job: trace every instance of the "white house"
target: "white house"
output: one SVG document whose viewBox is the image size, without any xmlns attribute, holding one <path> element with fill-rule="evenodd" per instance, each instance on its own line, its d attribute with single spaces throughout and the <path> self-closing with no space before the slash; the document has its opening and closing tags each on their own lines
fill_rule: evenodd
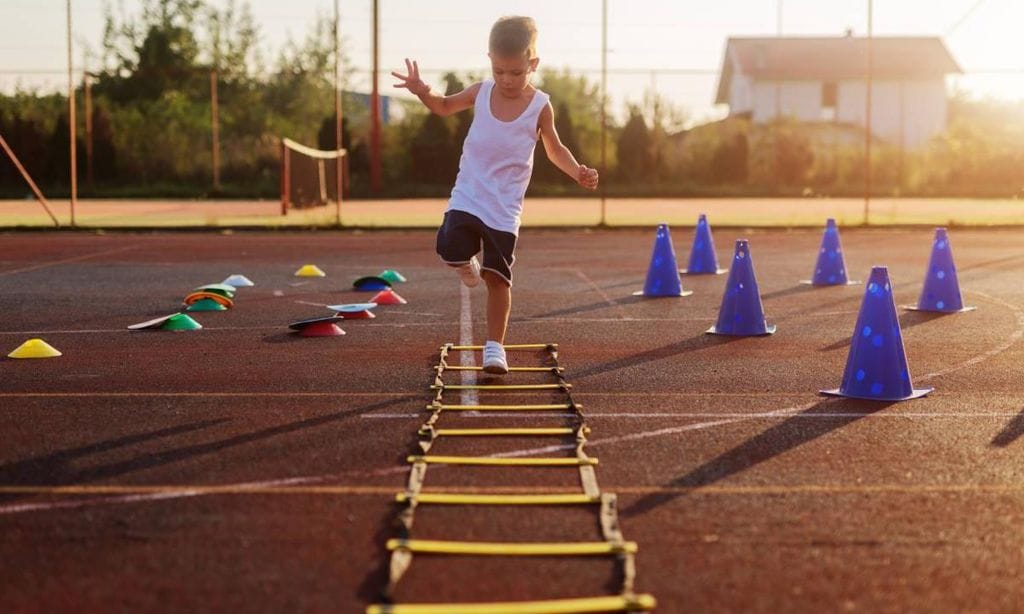
<svg viewBox="0 0 1024 614">
<path fill-rule="evenodd" d="M 727 43 L 715 102 L 729 104 L 729 116 L 746 116 L 761 124 L 783 115 L 804 122 L 828 122 L 864 126 L 868 42 L 866 38 L 846 37 L 820 37 L 729 38 Z M 872 84 L 871 121 L 873 134 L 894 144 L 912 148 L 923 144 L 933 136 L 945 130 L 947 119 L 946 74 L 963 73 L 939 37 L 872 37 Z"/>
</svg>

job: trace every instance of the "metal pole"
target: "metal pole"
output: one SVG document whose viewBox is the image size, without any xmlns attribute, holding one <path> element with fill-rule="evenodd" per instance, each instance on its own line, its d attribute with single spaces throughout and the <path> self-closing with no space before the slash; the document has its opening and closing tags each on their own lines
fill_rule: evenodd
<svg viewBox="0 0 1024 614">
<path fill-rule="evenodd" d="M 218 73 L 215 68 L 210 74 L 211 102 L 211 126 L 212 148 L 212 166 L 213 188 L 215 191 L 219 191 L 221 186 L 220 179 L 219 119 L 218 102 Z"/>
<path fill-rule="evenodd" d="M 70 225 L 74 228 L 77 196 L 77 153 L 76 148 L 77 130 L 75 92 L 72 61 L 72 27 L 71 0 L 66 0 L 67 26 L 68 93 L 69 115 L 70 187 Z"/>
<path fill-rule="evenodd" d="M 342 103 L 341 98 L 342 94 L 340 78 L 340 48 L 339 37 L 340 21 L 339 0 L 334 0 L 334 80 L 335 98 L 334 102 L 335 116 L 335 150 L 343 149 L 342 132 Z M 335 159 L 336 167 L 336 222 L 339 228 L 342 224 L 341 219 L 341 203 L 343 195 L 343 158 L 340 156 Z"/>
<path fill-rule="evenodd" d="M 868 21 L 867 19 L 866 79 L 865 112 L 865 186 L 863 219 L 865 225 L 869 225 L 870 202 L 872 185 L 871 144 L 872 136 L 872 116 L 871 112 L 872 102 L 872 73 L 873 67 L 872 46 L 873 24 L 873 0 L 867 0 Z"/>
<path fill-rule="evenodd" d="M 370 146 L 371 154 L 371 190 L 375 193 L 379 193 L 381 189 L 381 126 L 379 90 L 378 86 L 379 76 L 379 0 L 373 0 L 372 5 L 372 74 Z"/>
<path fill-rule="evenodd" d="M 94 169 L 93 150 L 94 146 L 93 139 L 93 116 L 92 100 L 90 76 L 87 65 L 83 75 L 85 129 L 86 137 L 85 142 L 87 170 L 87 183 L 89 190 L 94 190 Z"/>
<path fill-rule="evenodd" d="M 290 151 L 282 138 L 280 147 L 281 155 L 281 175 L 280 179 L 281 195 L 281 215 L 286 217 L 289 206 L 290 182 Z"/>
<path fill-rule="evenodd" d="M 606 202 L 607 168 L 607 12 L 607 0 L 602 0 L 602 23 L 601 46 L 601 168 L 600 173 L 605 176 L 600 183 L 600 203 L 601 209 L 599 226 L 605 226 L 607 218 Z"/>
<path fill-rule="evenodd" d="M 772 166 L 774 170 L 776 186 L 778 186 L 779 178 L 780 156 L 779 135 L 780 123 L 782 119 L 781 104 L 781 83 L 776 75 L 774 83 L 774 115 L 771 126 L 771 138 L 773 157 L 773 162 Z M 782 0 L 777 0 L 777 38 L 781 38 L 782 34 L 782 17 L 783 11 L 782 4 Z"/>
</svg>

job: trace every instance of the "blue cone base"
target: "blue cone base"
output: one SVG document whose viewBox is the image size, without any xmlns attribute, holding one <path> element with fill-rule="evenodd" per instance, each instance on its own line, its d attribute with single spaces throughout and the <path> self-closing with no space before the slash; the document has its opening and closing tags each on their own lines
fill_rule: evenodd
<svg viewBox="0 0 1024 614">
<path fill-rule="evenodd" d="M 682 291 L 677 294 L 650 294 L 652 295 L 645 294 L 643 290 L 639 290 L 632 293 L 633 296 L 642 296 L 652 298 L 664 298 L 683 297 L 688 296 L 693 294 L 693 291 Z"/>
<path fill-rule="evenodd" d="M 713 326 L 704 333 L 709 334 L 728 336 L 746 337 L 749 336 L 767 336 L 775 333 L 777 329 L 777 325 L 767 325 L 765 331 L 760 333 L 741 333 L 719 332 L 716 326 Z"/>
<path fill-rule="evenodd" d="M 860 396 L 842 393 L 840 389 L 820 390 L 819 393 L 823 395 L 836 397 L 851 398 L 875 401 L 883 401 L 888 402 L 909 400 L 923 397 L 935 390 L 932 388 L 925 388 L 923 389 L 913 389 L 913 391 L 909 396 L 901 397 L 882 397 Z"/>
<path fill-rule="evenodd" d="M 679 269 L 680 274 L 689 275 L 720 275 L 728 272 L 728 269 L 720 269 L 703 271 L 696 271 L 691 273 L 688 269 Z"/>
<path fill-rule="evenodd" d="M 972 311 L 978 308 L 975 306 L 964 306 L 963 308 L 956 310 L 943 310 L 922 308 L 922 307 L 915 305 L 902 305 L 901 308 L 910 311 L 947 314 L 959 313 Z"/>
<path fill-rule="evenodd" d="M 850 280 L 844 283 L 824 284 L 814 283 L 813 280 L 800 280 L 799 283 L 805 285 L 809 285 L 817 287 L 847 286 L 864 284 L 859 280 Z"/>
</svg>

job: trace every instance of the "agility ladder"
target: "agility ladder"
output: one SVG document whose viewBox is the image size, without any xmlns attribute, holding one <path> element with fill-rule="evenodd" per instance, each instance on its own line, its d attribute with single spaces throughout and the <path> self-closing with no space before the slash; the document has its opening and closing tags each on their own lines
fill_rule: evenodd
<svg viewBox="0 0 1024 614">
<path fill-rule="evenodd" d="M 584 449 L 589 431 L 580 404 L 575 403 L 558 361 L 558 344 L 506 345 L 507 350 L 538 350 L 547 353 L 544 367 L 509 367 L 510 373 L 549 373 L 555 381 L 547 384 L 471 385 L 445 384 L 443 377 L 447 371 L 483 370 L 477 366 L 448 365 L 447 359 L 452 351 L 481 351 L 484 346 L 460 346 L 449 343 L 442 346 L 433 386 L 434 398 L 426 408 L 431 415 L 418 431 L 421 454 L 407 457 L 411 467 L 406 491 L 396 494 L 395 501 L 403 506 L 397 524 L 400 536 L 386 543 L 391 554 L 388 584 L 382 596 L 389 602 L 398 583 L 410 566 L 414 555 L 545 556 L 613 556 L 620 565 L 621 586 L 618 594 L 594 597 L 537 601 L 462 603 L 373 604 L 367 607 L 366 614 L 561 614 L 648 611 L 656 606 L 652 595 L 634 593 L 636 542 L 625 541 L 619 526 L 616 494 L 600 492 L 594 471 L 599 459 L 587 456 Z M 583 505 L 596 508 L 604 542 L 480 542 L 419 540 L 411 537 L 414 515 L 418 505 L 435 505 L 543 506 Z M 422 489 L 429 464 L 490 466 L 553 467 L 578 467 L 583 491 L 554 494 L 502 494 L 429 492 Z M 441 456 L 428 454 L 434 442 L 443 437 L 489 437 L 493 436 L 572 437 L 576 441 L 575 456 L 564 458 L 515 458 L 492 456 Z M 541 426 L 525 428 L 440 428 L 438 424 L 443 414 L 456 411 L 499 412 L 565 412 L 565 426 Z M 565 403 L 523 405 L 467 405 L 445 404 L 444 392 L 463 390 L 492 391 L 555 391 L 564 394 Z"/>
</svg>

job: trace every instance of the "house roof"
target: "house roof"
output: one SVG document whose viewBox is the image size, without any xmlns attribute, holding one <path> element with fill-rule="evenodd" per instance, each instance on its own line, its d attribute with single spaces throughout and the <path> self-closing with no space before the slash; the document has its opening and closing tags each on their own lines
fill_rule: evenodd
<svg viewBox="0 0 1024 614">
<path fill-rule="evenodd" d="M 735 70 L 756 80 L 806 80 L 821 81 L 860 80 L 864 78 L 866 70 L 868 38 L 846 36 L 842 37 L 787 37 L 753 38 L 737 37 L 728 39 L 715 103 L 728 102 L 729 86 Z M 872 37 L 872 78 L 878 80 L 898 80 L 942 77 L 947 74 L 962 72 L 939 37 Z"/>
</svg>

